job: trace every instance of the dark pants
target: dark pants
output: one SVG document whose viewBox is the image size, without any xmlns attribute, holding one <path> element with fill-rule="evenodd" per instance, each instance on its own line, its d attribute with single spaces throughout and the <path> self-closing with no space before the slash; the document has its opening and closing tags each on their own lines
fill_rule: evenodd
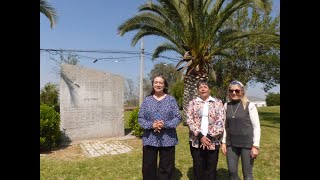
<svg viewBox="0 0 320 180">
<path fill-rule="evenodd" d="M 143 180 L 156 180 L 157 174 L 157 163 L 158 151 L 159 153 L 159 165 L 158 180 L 169 180 L 174 179 L 175 163 L 175 146 L 167 147 L 159 147 L 147 146 L 143 146 L 143 161 L 142 168 Z"/>
<path fill-rule="evenodd" d="M 253 167 L 254 159 L 250 157 L 251 149 L 249 148 L 245 148 L 229 146 L 227 148 L 227 161 L 230 180 L 240 180 L 238 173 L 238 167 L 239 157 L 241 156 L 242 169 L 243 175 L 244 180 L 253 180 L 252 169 Z"/>
<path fill-rule="evenodd" d="M 196 148 L 192 147 L 191 143 L 189 140 L 190 149 L 193 160 L 193 168 L 194 180 L 216 180 L 217 176 L 216 172 L 219 155 L 219 150 L 220 146 L 216 146 L 216 150 L 206 150 L 208 149 L 203 150 L 202 148 Z"/>
</svg>

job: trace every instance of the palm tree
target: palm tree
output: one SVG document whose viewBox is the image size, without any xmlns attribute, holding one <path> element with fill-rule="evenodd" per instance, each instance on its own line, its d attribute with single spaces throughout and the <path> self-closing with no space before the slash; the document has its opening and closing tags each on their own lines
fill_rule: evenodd
<svg viewBox="0 0 320 180">
<path fill-rule="evenodd" d="M 58 19 L 57 13 L 55 9 L 49 4 L 47 0 L 40 0 L 40 13 L 44 14 L 49 20 L 50 22 L 50 27 L 53 28 L 53 27 L 56 23 Z"/>
<path fill-rule="evenodd" d="M 258 8 L 270 12 L 272 3 L 268 0 L 218 0 L 214 1 L 210 0 L 157 0 L 157 4 L 153 3 L 149 1 L 138 8 L 140 13 L 129 19 L 118 27 L 118 31 L 121 36 L 130 31 L 138 30 L 131 42 L 131 46 L 135 46 L 140 39 L 145 36 L 153 35 L 163 37 L 170 42 L 165 42 L 158 46 L 153 53 L 153 60 L 159 57 L 160 54 L 167 51 L 174 51 L 183 56 L 182 60 L 176 65 L 177 70 L 184 73 L 184 92 L 183 101 L 184 117 L 189 101 L 196 96 L 196 84 L 199 79 L 208 79 L 209 75 L 214 74 L 213 64 L 219 56 L 228 56 L 228 49 L 232 48 L 239 39 L 246 39 L 268 33 L 262 30 L 252 31 L 244 29 L 236 30 L 229 28 L 224 28 L 224 23 L 237 11 L 245 7 L 250 7 L 254 9 Z"/>
</svg>

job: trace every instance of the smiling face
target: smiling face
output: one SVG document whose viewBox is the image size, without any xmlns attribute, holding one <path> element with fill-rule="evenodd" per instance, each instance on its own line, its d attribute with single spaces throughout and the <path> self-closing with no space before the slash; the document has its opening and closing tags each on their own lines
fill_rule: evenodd
<svg viewBox="0 0 320 180">
<path fill-rule="evenodd" d="M 210 95 L 211 90 L 210 89 L 207 84 L 200 84 L 198 87 L 198 93 L 200 97 L 202 100 L 206 100 Z"/>
<path fill-rule="evenodd" d="M 243 89 L 239 86 L 241 85 L 233 84 L 235 85 L 230 85 L 228 91 L 229 97 L 232 101 L 236 101 L 241 99 L 243 97 L 244 93 Z"/>
<path fill-rule="evenodd" d="M 166 86 L 165 85 L 165 80 L 161 77 L 155 77 L 153 81 L 153 88 L 156 94 L 157 93 L 162 93 L 164 90 Z"/>
</svg>

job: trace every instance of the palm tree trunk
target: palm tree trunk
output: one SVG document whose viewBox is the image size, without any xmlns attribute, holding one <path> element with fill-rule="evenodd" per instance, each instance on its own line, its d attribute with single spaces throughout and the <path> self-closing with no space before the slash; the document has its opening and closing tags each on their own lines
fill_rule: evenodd
<svg viewBox="0 0 320 180">
<path fill-rule="evenodd" d="M 200 80 L 208 80 L 208 76 L 206 72 L 197 72 L 195 73 L 187 74 L 184 79 L 184 85 L 183 104 L 183 108 L 182 117 L 183 125 L 187 126 L 186 125 L 186 123 L 187 115 L 186 115 L 189 102 L 190 101 L 196 97 L 198 96 L 197 86 L 197 82 Z"/>
</svg>

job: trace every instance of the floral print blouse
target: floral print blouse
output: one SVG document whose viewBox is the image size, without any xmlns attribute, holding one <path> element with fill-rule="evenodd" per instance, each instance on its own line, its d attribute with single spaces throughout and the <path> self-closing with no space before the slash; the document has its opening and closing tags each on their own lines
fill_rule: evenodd
<svg viewBox="0 0 320 180">
<path fill-rule="evenodd" d="M 212 139 L 213 143 L 209 148 L 209 150 L 215 150 L 215 145 L 220 145 L 220 144 L 224 130 L 226 114 L 224 106 L 221 100 L 210 96 L 207 101 L 209 102 L 208 113 L 208 119 L 209 123 L 208 128 L 208 135 L 213 138 Z M 192 143 L 192 147 L 199 148 L 200 142 L 198 135 L 201 131 L 201 121 L 202 117 L 203 107 L 205 103 L 201 98 L 198 97 L 189 102 L 189 104 L 187 112 L 187 123 L 190 131 L 189 132 L 189 139 Z"/>
</svg>

